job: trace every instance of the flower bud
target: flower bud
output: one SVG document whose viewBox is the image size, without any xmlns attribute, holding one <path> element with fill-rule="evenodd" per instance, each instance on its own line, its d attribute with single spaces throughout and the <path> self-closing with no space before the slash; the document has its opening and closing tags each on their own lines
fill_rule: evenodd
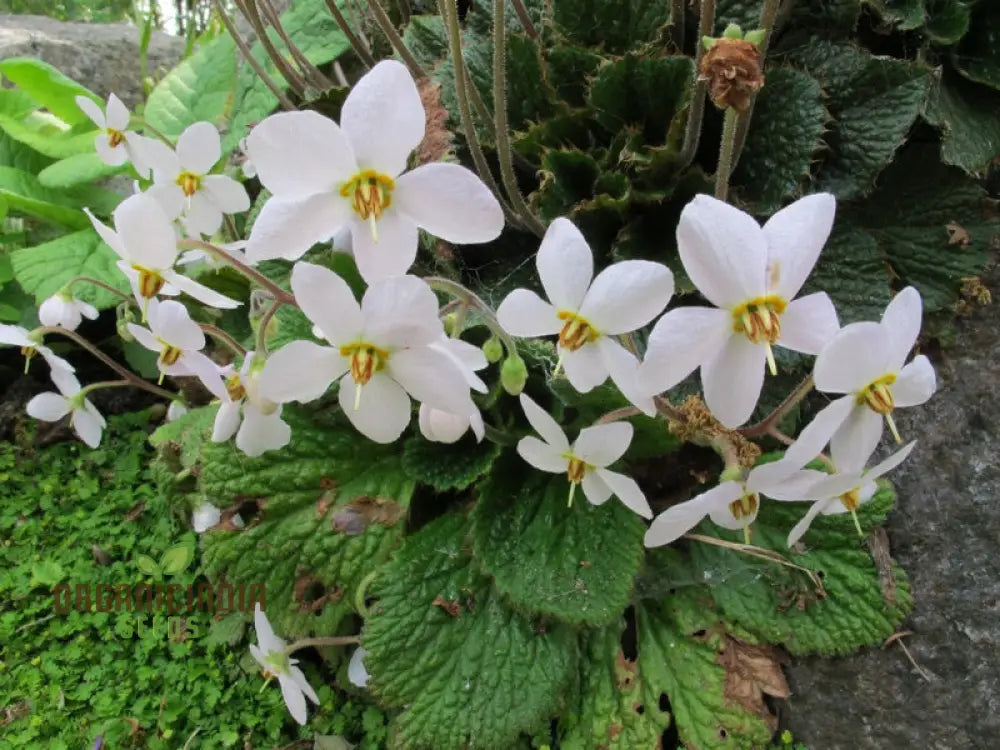
<svg viewBox="0 0 1000 750">
<path fill-rule="evenodd" d="M 489 363 L 496 363 L 503 357 L 503 347 L 500 341 L 496 336 L 493 336 L 485 342 L 482 347 L 482 350 L 486 358 Z"/>
<path fill-rule="evenodd" d="M 129 302 L 123 302 L 116 307 L 116 328 L 118 336 L 126 343 L 132 343 L 135 339 L 127 328 L 128 324 L 137 322 L 136 316 L 133 313 Z"/>
<path fill-rule="evenodd" d="M 508 394 L 513 395 L 517 395 L 521 393 L 526 383 L 528 375 L 527 368 L 522 358 L 515 353 L 510 355 L 503 363 L 501 369 L 501 385 Z"/>
<path fill-rule="evenodd" d="M 704 54 L 699 64 L 699 79 L 707 81 L 709 95 L 713 103 L 721 109 L 729 107 L 741 112 L 746 111 L 749 107 L 751 98 L 764 84 L 760 51 L 756 44 L 741 38 L 730 38 L 726 36 L 717 39 Z"/>
</svg>

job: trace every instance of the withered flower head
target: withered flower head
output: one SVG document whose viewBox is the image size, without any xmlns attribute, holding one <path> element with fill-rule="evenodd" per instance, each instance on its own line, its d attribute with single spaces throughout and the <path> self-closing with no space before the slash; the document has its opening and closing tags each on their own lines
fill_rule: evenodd
<svg viewBox="0 0 1000 750">
<path fill-rule="evenodd" d="M 764 84 L 765 79 L 762 70 L 762 62 L 759 49 L 755 44 L 744 39 L 723 38 L 716 39 L 710 48 L 703 55 L 699 65 L 699 78 L 708 82 L 708 92 L 713 103 L 720 108 L 731 107 L 740 112 L 748 110 L 751 98 Z"/>
</svg>

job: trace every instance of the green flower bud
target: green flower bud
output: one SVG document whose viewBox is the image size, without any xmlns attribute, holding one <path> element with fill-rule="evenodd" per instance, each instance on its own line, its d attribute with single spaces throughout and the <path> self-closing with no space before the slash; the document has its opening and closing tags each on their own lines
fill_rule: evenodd
<svg viewBox="0 0 1000 750">
<path fill-rule="evenodd" d="M 445 334 L 450 337 L 454 337 L 456 335 L 455 331 L 458 324 L 458 316 L 453 312 L 447 314 L 442 318 L 442 322 Z"/>
<path fill-rule="evenodd" d="M 525 386 L 528 375 L 527 368 L 522 358 L 516 354 L 511 354 L 503 363 L 501 369 L 501 385 L 508 394 L 516 396 L 521 393 Z"/>
<path fill-rule="evenodd" d="M 134 342 L 134 338 L 128 330 L 127 324 L 137 322 L 129 302 L 123 302 L 116 307 L 116 328 L 118 336 L 126 343 Z"/>
<path fill-rule="evenodd" d="M 491 336 L 482 346 L 482 350 L 489 363 L 496 363 L 502 358 L 504 351 L 503 347 L 499 339 L 495 336 Z"/>
<path fill-rule="evenodd" d="M 726 28 L 723 33 L 723 37 L 729 39 L 743 39 L 743 32 L 739 24 L 731 23 Z"/>
<path fill-rule="evenodd" d="M 710 50 L 716 43 L 716 38 L 708 36 L 702 36 L 702 45 L 706 50 Z"/>
<path fill-rule="evenodd" d="M 757 30 L 748 31 L 744 36 L 744 40 L 758 46 L 762 43 L 767 33 L 765 29 L 755 29 Z"/>
</svg>

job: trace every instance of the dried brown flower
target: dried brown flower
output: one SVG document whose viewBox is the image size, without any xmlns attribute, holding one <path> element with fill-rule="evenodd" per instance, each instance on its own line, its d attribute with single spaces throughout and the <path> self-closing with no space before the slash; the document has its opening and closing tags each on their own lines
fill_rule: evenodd
<svg viewBox="0 0 1000 750">
<path fill-rule="evenodd" d="M 765 79 L 762 70 L 762 62 L 759 49 L 754 43 L 741 39 L 719 38 L 703 55 L 699 65 L 699 78 L 708 82 L 709 97 L 718 108 L 731 107 L 740 112 L 748 110 L 751 98 L 764 84 Z"/>
</svg>

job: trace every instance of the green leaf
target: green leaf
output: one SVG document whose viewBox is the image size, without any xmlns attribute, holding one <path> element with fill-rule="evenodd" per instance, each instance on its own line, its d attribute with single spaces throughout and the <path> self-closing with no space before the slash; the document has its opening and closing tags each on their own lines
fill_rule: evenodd
<svg viewBox="0 0 1000 750">
<path fill-rule="evenodd" d="M 796 53 L 796 57 L 821 84 L 828 98 L 827 105 L 833 118 L 831 131 L 827 137 L 830 153 L 821 166 L 816 178 L 817 189 L 832 191 L 840 200 L 865 195 L 873 189 L 876 178 L 903 143 L 923 104 L 929 80 L 928 69 L 914 63 L 874 56 L 849 44 L 836 44 L 813 39 Z"/>
<path fill-rule="evenodd" d="M 886 258 L 878 243 L 871 234 L 849 223 L 849 219 L 842 217 L 836 222 L 834 230 L 820 254 L 819 261 L 807 280 L 802 294 L 822 291 L 827 292 L 835 304 L 841 324 L 869 320 L 878 320 L 891 298 L 889 277 L 886 271 Z"/>
<path fill-rule="evenodd" d="M 75 101 L 76 95 L 92 99 L 103 107 L 103 102 L 90 90 L 70 78 L 51 65 L 37 58 L 13 57 L 0 61 L 0 73 L 15 84 L 38 104 L 70 125 L 89 122 L 89 118 L 84 114 Z"/>
<path fill-rule="evenodd" d="M 928 15 L 925 26 L 925 32 L 932 42 L 943 45 L 958 42 L 969 31 L 971 12 L 967 0 L 927 0 L 927 9 Z"/>
<path fill-rule="evenodd" d="M 115 166 L 107 165 L 96 152 L 79 154 L 59 160 L 42 169 L 38 174 L 39 183 L 44 187 L 53 188 L 63 188 L 97 181 L 112 175 L 122 173 L 128 169 L 127 165 Z"/>
<path fill-rule="evenodd" d="M 941 159 L 947 164 L 960 167 L 970 174 L 983 174 L 1000 151 L 1000 94 L 982 86 L 971 83 L 953 74 L 947 72 L 934 80 L 923 113 L 925 119 L 942 130 Z"/>
<path fill-rule="evenodd" d="M 728 696 L 726 692 L 726 669 L 718 662 L 728 643 L 726 631 L 703 588 L 687 586 L 656 601 L 644 601 L 636 606 L 636 626 L 638 633 L 638 662 L 643 679 L 653 692 L 667 694 L 681 743 L 688 748 L 703 750 L 719 748 L 762 748 L 769 744 L 772 730 L 768 723 Z"/>
<path fill-rule="evenodd" d="M 887 596 L 868 547 L 860 539 L 849 514 L 818 517 L 803 539 L 804 553 L 789 551 L 785 543 L 789 531 L 809 509 L 807 504 L 766 502 L 753 526 L 753 545 L 777 551 L 794 564 L 814 571 L 821 579 L 825 597 L 802 571 L 755 559 L 727 548 L 696 542 L 689 547 L 696 570 L 702 571 L 702 579 L 711 582 L 711 594 L 724 616 L 768 643 L 779 644 L 793 654 L 846 654 L 866 645 L 878 644 L 889 637 L 914 604 L 905 575 L 899 567 L 892 567 L 892 595 Z M 890 488 L 882 488 L 870 502 L 858 508 L 859 521 L 866 534 L 884 520 L 896 497 Z M 723 531 L 718 535 L 736 541 L 739 535 Z M 712 524 L 710 534 L 718 529 Z"/>
<path fill-rule="evenodd" d="M 590 750 L 597 747 L 612 750 L 659 747 L 662 735 L 670 723 L 670 713 L 660 707 L 660 694 L 643 675 L 645 660 L 631 661 L 624 656 L 621 642 L 624 623 L 620 621 L 585 637 L 581 663 L 581 682 L 576 703 L 571 703 L 568 715 L 560 723 L 562 734 L 559 745 L 562 750 Z"/>
<path fill-rule="evenodd" d="M 896 26 L 899 30 L 909 30 L 919 28 L 924 24 L 925 16 L 924 0 L 865 0 L 866 4 L 874 8 L 884 21 Z"/>
<path fill-rule="evenodd" d="M 33 294 L 38 304 L 56 292 L 75 276 L 88 276 L 96 278 L 125 293 L 129 292 L 128 281 L 116 266 L 119 257 L 103 242 L 91 227 L 40 245 L 16 250 L 10 255 L 16 278 L 26 292 Z M 81 282 L 73 287 L 74 295 L 100 309 L 105 309 L 118 304 L 120 298 L 99 287 Z"/>
<path fill-rule="evenodd" d="M 642 558 L 644 525 L 636 514 L 614 497 L 601 506 L 592 506 L 580 490 L 572 507 L 566 507 L 570 485 L 564 475 L 551 478 L 536 471 L 527 475 L 521 458 L 509 455 L 479 488 L 478 501 L 472 515 L 475 555 L 485 572 L 494 577 L 496 588 L 520 611 L 551 616 L 574 625 L 604 625 L 615 619 L 627 605 Z"/>
<path fill-rule="evenodd" d="M 75 134 L 67 124 L 50 113 L 37 109 L 34 101 L 23 92 L 15 89 L 0 89 L 0 127 L 8 136 L 42 154 L 56 159 L 94 150 L 94 130 Z"/>
<path fill-rule="evenodd" d="M 160 561 L 160 567 L 165 575 L 175 575 L 184 571 L 190 564 L 193 560 L 195 555 L 195 543 L 193 537 L 187 541 L 176 544 L 167 549 L 163 554 Z"/>
<path fill-rule="evenodd" d="M 469 431 L 457 443 L 447 444 L 426 440 L 422 435 L 415 435 L 405 442 L 403 448 L 402 465 L 408 476 L 441 492 L 449 490 L 463 490 L 488 473 L 500 452 L 500 446 L 492 441 L 477 442 Z"/>
<path fill-rule="evenodd" d="M 90 222 L 82 211 L 67 204 L 71 203 L 63 193 L 43 187 L 34 175 L 11 167 L 0 167 L 0 194 L 6 201 L 10 210 L 48 221 L 73 229 L 79 229 L 89 226 Z"/>
<path fill-rule="evenodd" d="M 141 573 L 151 576 L 158 576 L 161 574 L 161 570 L 157 562 L 150 556 L 143 554 L 137 554 L 135 560 L 136 566 Z"/>
<path fill-rule="evenodd" d="M 519 733 L 535 731 L 556 711 L 577 660 L 576 636 L 562 625 L 529 620 L 510 609 L 475 566 L 464 545 L 466 519 L 452 515 L 439 518 L 406 540 L 370 591 L 377 599 L 363 632 L 370 691 L 387 705 L 405 708 L 396 720 L 396 746 L 404 748 L 513 747 Z"/>
<path fill-rule="evenodd" d="M 778 68 L 767 71 L 767 83 L 758 95 L 746 143 L 733 179 L 734 184 L 741 186 L 740 197 L 755 204 L 755 212 L 768 214 L 780 208 L 783 200 L 800 194 L 802 184 L 808 177 L 814 156 L 823 146 L 822 136 L 827 116 L 822 100 L 823 94 L 818 82 L 809 75 L 791 68 Z"/>
<path fill-rule="evenodd" d="M 37 174 L 52 163 L 52 159 L 13 139 L 0 129 L 0 166 L 13 167 L 32 174 Z"/>
<path fill-rule="evenodd" d="M 403 34 L 403 39 L 411 53 L 422 67 L 435 68 L 448 54 L 449 46 L 447 33 L 440 15 L 416 15 L 412 16 Z"/>
<path fill-rule="evenodd" d="M 40 585 L 45 586 L 54 586 L 64 579 L 67 574 L 65 569 L 59 562 L 52 560 L 43 560 L 32 565 L 31 570 L 31 585 L 34 586 Z"/>
<path fill-rule="evenodd" d="M 953 58 L 956 66 L 963 75 L 972 80 L 1000 90 L 1000 55 L 997 51 L 1000 47 L 1000 5 L 993 2 L 980 2 L 974 9 L 974 13 L 969 25 L 969 30 L 955 50 Z"/>
<path fill-rule="evenodd" d="M 572 41 L 588 47 L 602 47 L 609 53 L 622 54 L 656 39 L 662 27 L 670 21 L 670 4 L 654 0 L 624 0 L 620 2 L 608 2 L 604 0 L 552 0 L 552 18 L 556 27 Z"/>
<path fill-rule="evenodd" d="M 756 29 L 759 23 L 763 6 L 763 0 L 718 0 L 716 7 L 714 36 L 721 36 L 727 27 L 731 24 L 737 24 L 745 31 Z"/>
<path fill-rule="evenodd" d="M 791 29 L 812 29 L 817 30 L 827 37 L 852 35 L 856 27 L 861 10 L 862 0 L 798 0 L 792 6 L 787 27 Z"/>
</svg>

